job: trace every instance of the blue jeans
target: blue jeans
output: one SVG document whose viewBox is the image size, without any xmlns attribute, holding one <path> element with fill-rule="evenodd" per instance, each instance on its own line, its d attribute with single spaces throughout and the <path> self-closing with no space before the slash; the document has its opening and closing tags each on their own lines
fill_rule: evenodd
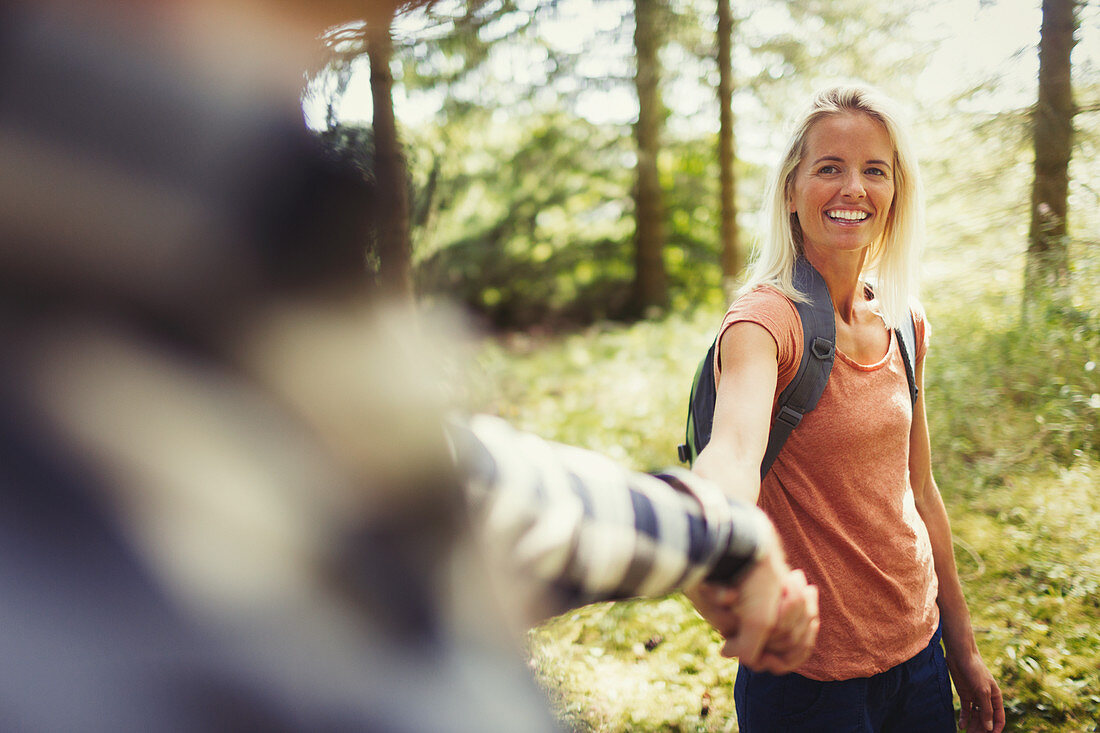
<svg viewBox="0 0 1100 733">
<path fill-rule="evenodd" d="M 780 676 L 739 667 L 734 692 L 739 729 L 743 733 L 821 732 L 832 733 L 953 733 L 956 729 L 950 681 L 941 643 L 941 632 L 938 628 L 928 646 L 911 659 L 873 677 L 829 682 L 816 681 L 794 673 Z"/>
</svg>

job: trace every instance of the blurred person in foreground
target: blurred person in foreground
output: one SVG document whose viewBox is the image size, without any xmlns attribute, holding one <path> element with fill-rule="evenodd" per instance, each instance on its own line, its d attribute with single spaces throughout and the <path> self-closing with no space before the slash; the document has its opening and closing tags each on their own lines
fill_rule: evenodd
<svg viewBox="0 0 1100 733">
<path fill-rule="evenodd" d="M 727 609 L 728 650 L 751 649 L 763 669 L 797 666 L 813 648 L 816 592 L 786 566 L 769 521 L 753 506 L 730 501 L 703 479 L 678 472 L 656 477 L 627 471 L 606 459 L 517 432 L 495 418 L 447 419 L 435 364 L 447 347 L 402 310 L 377 302 L 365 286 L 364 245 L 371 225 L 370 190 L 358 176 L 328 161 L 302 126 L 297 89 L 318 29 L 340 19 L 341 3 L 283 4 L 274 16 L 249 3 L 9 2 L 0 6 L 0 308 L 5 334 L 0 355 L 0 728 L 51 731 L 341 730 L 407 732 L 554 730 L 554 725 L 506 629 L 590 601 L 666 592 L 708 580 Z M 751 606 L 759 591 L 768 607 Z"/>
<path fill-rule="evenodd" d="M 725 316 L 716 357 L 717 396 L 712 438 L 695 463 L 695 471 L 719 483 L 729 496 L 760 505 L 774 522 L 791 563 L 820 589 L 821 626 L 816 649 L 794 673 L 781 676 L 741 667 L 734 689 L 741 731 L 927 732 L 955 730 L 949 674 L 963 704 L 959 724 L 971 731 L 1001 731 L 1005 720 L 1000 689 L 979 654 L 954 558 L 948 517 L 933 474 L 923 391 L 913 400 L 896 330 L 915 317 L 915 386 L 922 386 L 929 330 L 922 309 L 910 298 L 921 234 L 922 203 L 917 162 L 893 104 L 868 88 L 833 87 L 816 94 L 788 144 L 770 191 L 770 230 L 741 294 Z M 792 378 L 803 356 L 803 327 L 793 301 L 804 297 L 793 284 L 797 259 L 804 258 L 827 284 L 835 323 L 835 363 L 817 407 L 800 422 L 763 480 L 760 475 L 776 398 Z M 721 618 L 704 595 L 690 592 L 705 617 Z"/>
</svg>

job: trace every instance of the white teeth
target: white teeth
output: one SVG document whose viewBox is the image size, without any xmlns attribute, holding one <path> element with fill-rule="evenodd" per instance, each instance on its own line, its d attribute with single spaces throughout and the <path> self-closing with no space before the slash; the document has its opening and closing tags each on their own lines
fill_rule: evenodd
<svg viewBox="0 0 1100 733">
<path fill-rule="evenodd" d="M 844 210 L 834 210 L 826 213 L 830 218 L 848 221 L 862 221 L 869 217 L 868 213 L 860 211 Z"/>
</svg>

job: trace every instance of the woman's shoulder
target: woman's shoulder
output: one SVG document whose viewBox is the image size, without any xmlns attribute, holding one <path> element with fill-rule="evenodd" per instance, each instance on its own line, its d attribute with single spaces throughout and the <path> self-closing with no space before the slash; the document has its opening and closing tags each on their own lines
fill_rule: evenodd
<svg viewBox="0 0 1100 733">
<path fill-rule="evenodd" d="M 798 318 L 797 310 L 794 304 L 789 298 L 774 287 L 769 285 L 759 285 L 751 290 L 739 296 L 728 309 L 728 313 L 740 315 L 765 314 Z"/>
<path fill-rule="evenodd" d="M 801 320 L 794 303 L 777 289 L 768 285 L 761 285 L 737 298 L 727 311 L 721 329 L 722 334 L 735 323 L 748 322 L 761 326 L 768 331 L 778 345 L 781 363 L 792 358 L 799 359 L 803 336 Z"/>
<path fill-rule="evenodd" d="M 794 303 L 777 289 L 769 285 L 760 285 L 738 297 L 727 311 L 719 334 L 720 350 L 722 338 L 729 327 L 736 323 L 746 322 L 755 324 L 765 329 L 771 336 L 777 346 L 778 382 L 781 389 L 789 383 L 802 357 L 803 343 L 802 323 Z M 720 354 L 716 354 L 716 375 L 720 368 Z"/>
</svg>

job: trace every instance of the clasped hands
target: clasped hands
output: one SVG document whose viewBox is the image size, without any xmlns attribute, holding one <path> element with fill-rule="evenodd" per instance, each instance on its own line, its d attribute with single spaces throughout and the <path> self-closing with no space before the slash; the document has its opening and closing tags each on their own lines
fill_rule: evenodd
<svg viewBox="0 0 1100 733">
<path fill-rule="evenodd" d="M 787 564 L 777 538 L 773 535 L 763 555 L 735 587 L 704 582 L 685 590 L 685 594 L 692 602 L 702 617 L 722 635 L 725 641 L 721 651 L 724 657 L 738 657 L 740 663 L 753 670 L 781 674 L 793 671 L 808 659 L 813 649 L 819 627 L 817 587 L 809 585 L 802 570 L 791 570 Z"/>
</svg>

